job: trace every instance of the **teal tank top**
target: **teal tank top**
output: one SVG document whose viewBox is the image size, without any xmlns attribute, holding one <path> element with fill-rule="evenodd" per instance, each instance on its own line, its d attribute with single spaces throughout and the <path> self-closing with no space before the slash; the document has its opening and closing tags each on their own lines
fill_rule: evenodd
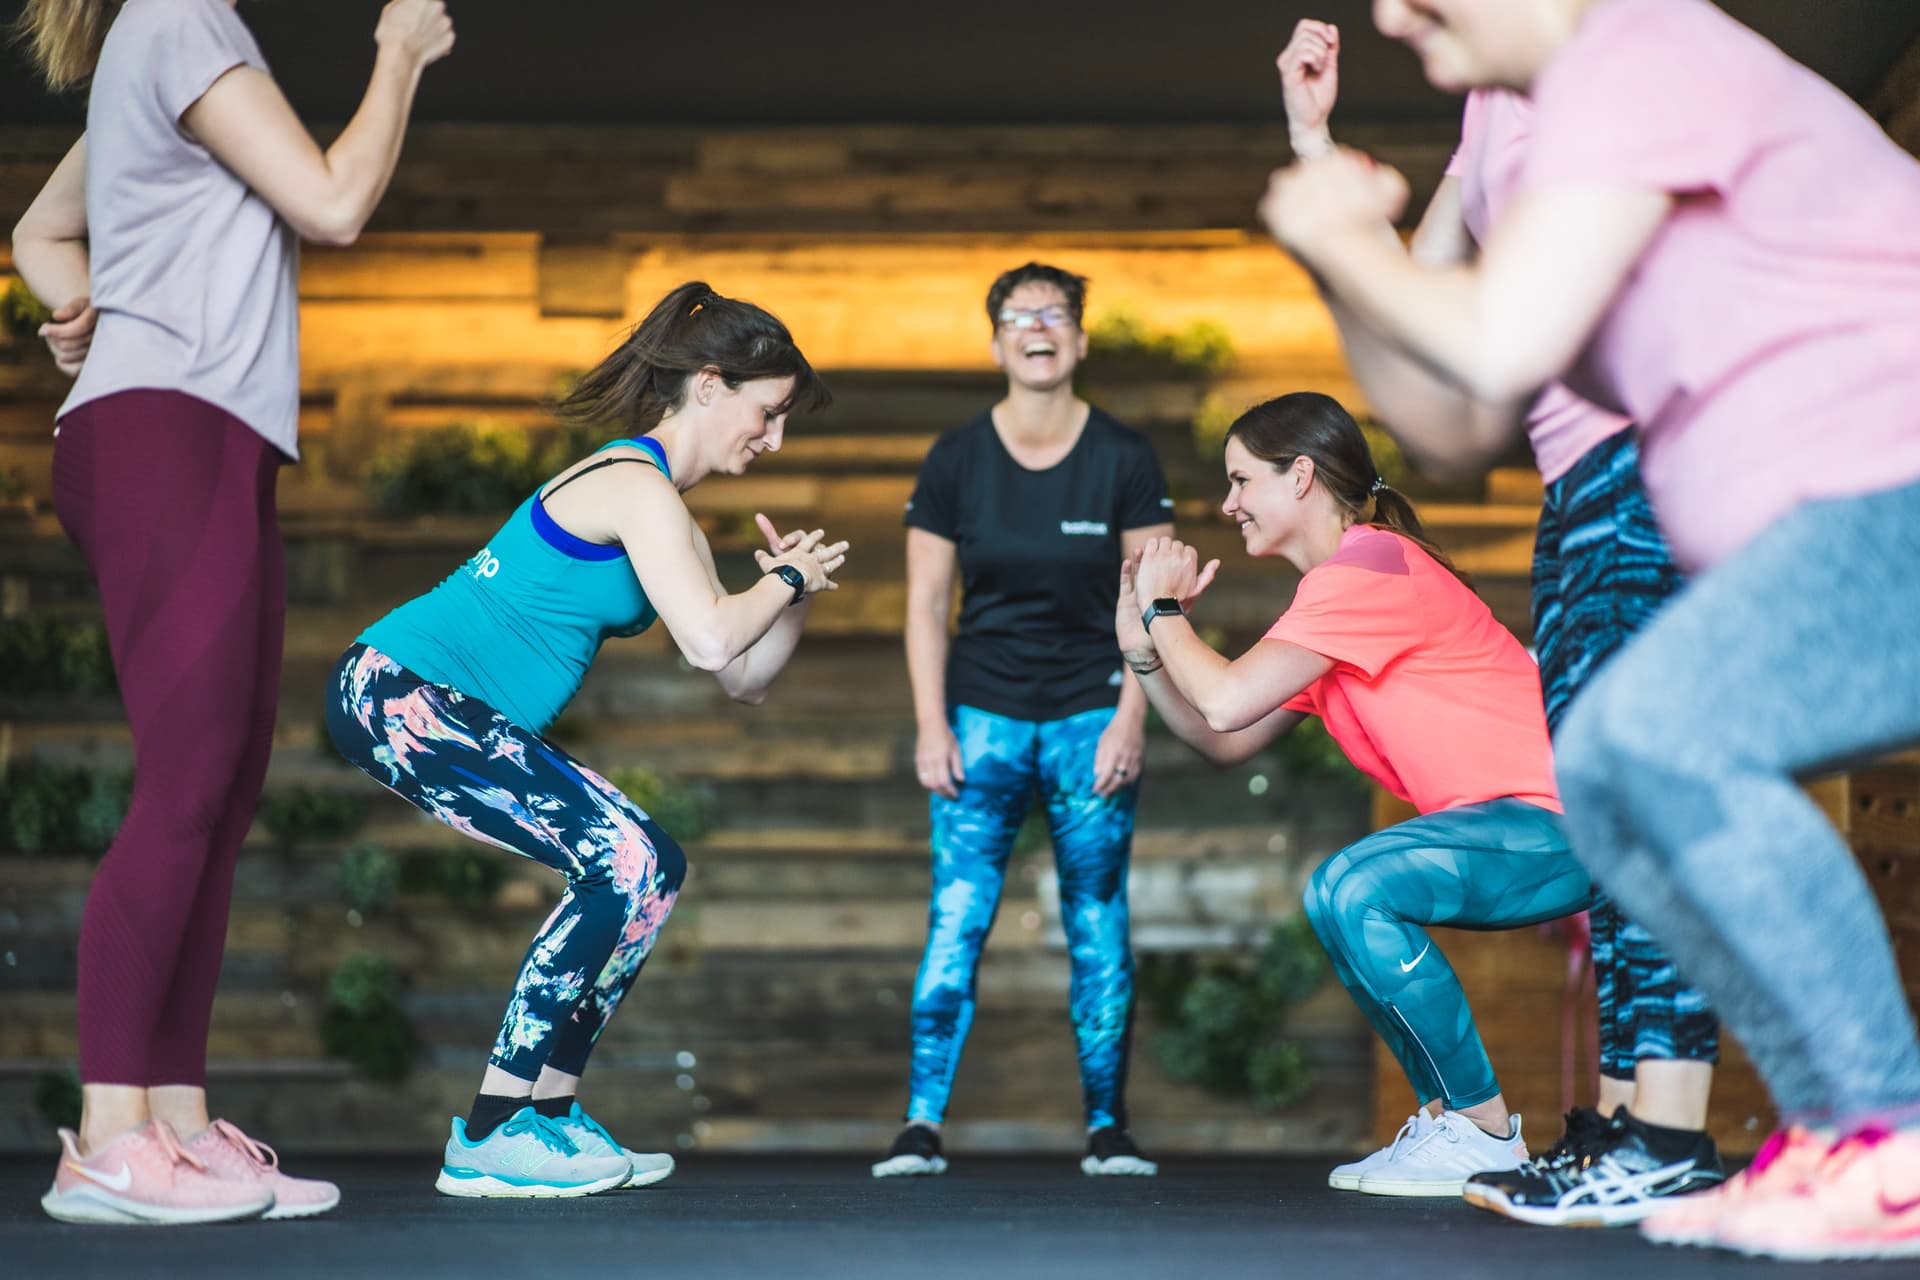
<svg viewBox="0 0 1920 1280">
<path fill-rule="evenodd" d="M 537 489 L 478 553 L 431 591 L 403 604 L 362 632 L 358 639 L 431 682 L 450 686 L 485 702 L 528 730 L 543 734 L 577 692 L 603 641 L 610 636 L 633 636 L 645 631 L 657 618 L 622 547 L 589 543 L 567 532 L 551 519 Z M 659 442 L 643 437 L 612 442 L 603 449 L 626 445 L 641 448 L 664 475 L 672 476 Z"/>
</svg>

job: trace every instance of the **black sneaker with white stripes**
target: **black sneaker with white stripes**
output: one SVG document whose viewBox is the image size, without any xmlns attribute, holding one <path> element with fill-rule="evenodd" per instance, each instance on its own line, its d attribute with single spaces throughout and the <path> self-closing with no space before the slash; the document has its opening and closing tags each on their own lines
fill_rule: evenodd
<svg viewBox="0 0 1920 1280">
<path fill-rule="evenodd" d="M 1623 1107 L 1597 1138 L 1583 1132 L 1577 1145 L 1566 1140 L 1547 1155 L 1559 1155 L 1551 1166 L 1543 1159 L 1510 1172 L 1477 1175 L 1466 1182 L 1462 1193 L 1468 1202 L 1518 1221 L 1547 1226 L 1616 1226 L 1638 1222 L 1676 1197 L 1710 1189 L 1726 1179 L 1714 1144 L 1704 1132 L 1663 1129 L 1642 1123 Z M 1573 1137 L 1574 1113 L 1569 1113 L 1569 1138 Z"/>
<path fill-rule="evenodd" d="M 1145 1157 L 1126 1130 L 1117 1126 L 1107 1126 L 1090 1132 L 1087 1153 L 1081 1164 L 1082 1172 L 1089 1176 L 1156 1176 L 1159 1165 Z"/>
<path fill-rule="evenodd" d="M 924 1124 L 914 1123 L 906 1126 L 895 1139 L 885 1158 L 871 1167 L 873 1177 L 930 1176 L 944 1173 L 947 1168 L 938 1131 Z"/>
</svg>

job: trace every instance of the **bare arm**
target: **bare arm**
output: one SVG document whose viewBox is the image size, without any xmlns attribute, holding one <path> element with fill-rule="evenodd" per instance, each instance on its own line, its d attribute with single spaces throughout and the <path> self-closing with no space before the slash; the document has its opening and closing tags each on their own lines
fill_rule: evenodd
<svg viewBox="0 0 1920 1280">
<path fill-rule="evenodd" d="M 1142 607 L 1134 591 L 1131 560 L 1123 565 L 1116 611 L 1116 634 L 1128 666 L 1146 696 L 1173 733 L 1209 761 L 1222 766 L 1243 763 L 1299 724 L 1305 715 L 1280 707 L 1248 726 L 1228 733 L 1215 730 L 1177 687 L 1167 672 L 1142 619 Z M 1165 618 L 1155 625 L 1165 625 Z"/>
<path fill-rule="evenodd" d="M 586 490 L 623 546 L 647 596 L 682 653 L 695 667 L 718 674 L 737 660 L 772 630 L 792 601 L 792 588 L 769 572 L 744 591 L 728 595 L 717 580 L 708 543 L 671 483 L 653 467 L 612 468 L 589 477 L 569 488 Z M 826 545 L 816 530 L 787 553 L 762 563 L 792 564 L 806 576 L 808 595 L 831 586 L 830 574 L 844 559 L 845 543 Z"/>
<path fill-rule="evenodd" d="M 1093 794 L 1104 798 L 1116 793 L 1137 781 L 1141 775 L 1144 761 L 1147 696 L 1131 672 L 1124 672 L 1115 714 L 1095 746 Z M 1150 541 L 1156 538 L 1173 536 L 1173 527 L 1170 522 L 1120 532 L 1123 563 L 1130 563 Z"/>
<path fill-rule="evenodd" d="M 1375 223 L 1398 175 L 1373 173 L 1344 152 L 1276 174 L 1262 209 L 1275 233 L 1364 324 L 1482 403 L 1518 418 L 1533 395 L 1571 363 L 1673 207 L 1665 192 L 1600 186 L 1564 187 L 1526 193 L 1514 203 L 1476 264 L 1431 270 L 1379 240 Z"/>
<path fill-rule="evenodd" d="M 90 275 L 87 239 L 85 169 L 86 146 L 84 135 L 67 153 L 13 229 L 11 242 L 14 264 L 28 288 L 54 312 L 54 321 L 41 330 L 62 373 L 77 374 L 89 348 L 96 316 L 90 305 Z"/>
<path fill-rule="evenodd" d="M 745 652 L 717 672 L 720 684 L 733 700 L 749 705 L 760 705 L 796 649 L 811 609 L 813 594 L 807 594 L 781 612 L 767 632 Z M 800 545 L 808 535 L 798 531 L 781 536 L 764 514 L 756 514 L 756 520 L 769 543 L 769 560 Z M 708 544 L 703 536 L 697 544 L 715 589 L 721 588 Z"/>
<path fill-rule="evenodd" d="M 916 774 L 921 785 L 950 799 L 958 797 L 958 785 L 965 780 L 958 744 L 947 721 L 945 674 L 950 644 L 949 621 L 958 569 L 957 548 L 952 541 L 917 527 L 907 529 L 907 597 L 904 638 L 917 730 L 915 757 Z"/>
<path fill-rule="evenodd" d="M 305 239 L 335 246 L 354 242 L 383 195 L 397 165 L 407 121 L 424 68 L 449 53 L 455 36 L 442 0 L 392 0 L 383 10 L 376 32 L 378 50 L 372 78 L 358 110 L 333 145 L 322 153 L 272 78 L 255 68 L 237 67 L 220 78 L 182 115 L 183 126 L 261 197 Z"/>
</svg>

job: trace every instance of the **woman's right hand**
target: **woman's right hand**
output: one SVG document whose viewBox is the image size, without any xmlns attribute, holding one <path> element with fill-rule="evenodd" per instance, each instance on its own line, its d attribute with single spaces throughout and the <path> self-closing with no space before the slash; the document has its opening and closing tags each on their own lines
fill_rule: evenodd
<svg viewBox="0 0 1920 1280">
<path fill-rule="evenodd" d="M 767 532 L 771 543 L 787 548 L 778 555 L 756 549 L 755 558 L 763 573 L 772 572 L 782 565 L 789 565 L 799 570 L 805 579 L 803 595 L 810 596 L 824 590 L 837 590 L 839 585 L 830 577 L 845 563 L 849 542 L 824 543 L 825 531 L 817 529 L 810 532 L 779 537 L 763 525 L 763 532 Z"/>
<path fill-rule="evenodd" d="M 453 47 L 455 39 L 453 25 L 443 0 L 390 0 L 383 9 L 375 31 L 376 44 L 407 59 L 415 67 L 422 68 L 447 56 Z"/>
<path fill-rule="evenodd" d="M 1304 159 L 1331 151 L 1334 144 L 1327 125 L 1338 96 L 1339 32 L 1333 24 L 1305 18 L 1298 23 L 1290 41 L 1277 59 L 1291 141 L 1296 153 Z"/>
<path fill-rule="evenodd" d="M 950 800 L 958 799 L 958 787 L 966 782 L 959 743 L 950 726 L 943 722 L 936 725 L 922 725 L 918 734 L 915 751 L 916 776 L 921 785 L 930 791 Z"/>
</svg>

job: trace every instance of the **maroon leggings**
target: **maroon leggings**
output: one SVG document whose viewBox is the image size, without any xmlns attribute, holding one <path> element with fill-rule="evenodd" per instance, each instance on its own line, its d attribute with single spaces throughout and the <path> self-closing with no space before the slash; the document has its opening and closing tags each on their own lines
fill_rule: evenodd
<svg viewBox="0 0 1920 1280">
<path fill-rule="evenodd" d="M 87 1084 L 204 1085 L 209 1022 L 225 943 L 236 856 L 254 814 L 269 758 L 279 682 L 285 609 L 284 556 L 274 503 L 280 453 L 233 415 L 180 392 L 134 389 L 87 403 L 63 417 L 54 455 L 53 484 L 57 516 L 90 562 L 134 743 L 135 773 L 130 812 L 93 880 L 80 932 L 77 1003 L 81 1077 Z"/>
</svg>

